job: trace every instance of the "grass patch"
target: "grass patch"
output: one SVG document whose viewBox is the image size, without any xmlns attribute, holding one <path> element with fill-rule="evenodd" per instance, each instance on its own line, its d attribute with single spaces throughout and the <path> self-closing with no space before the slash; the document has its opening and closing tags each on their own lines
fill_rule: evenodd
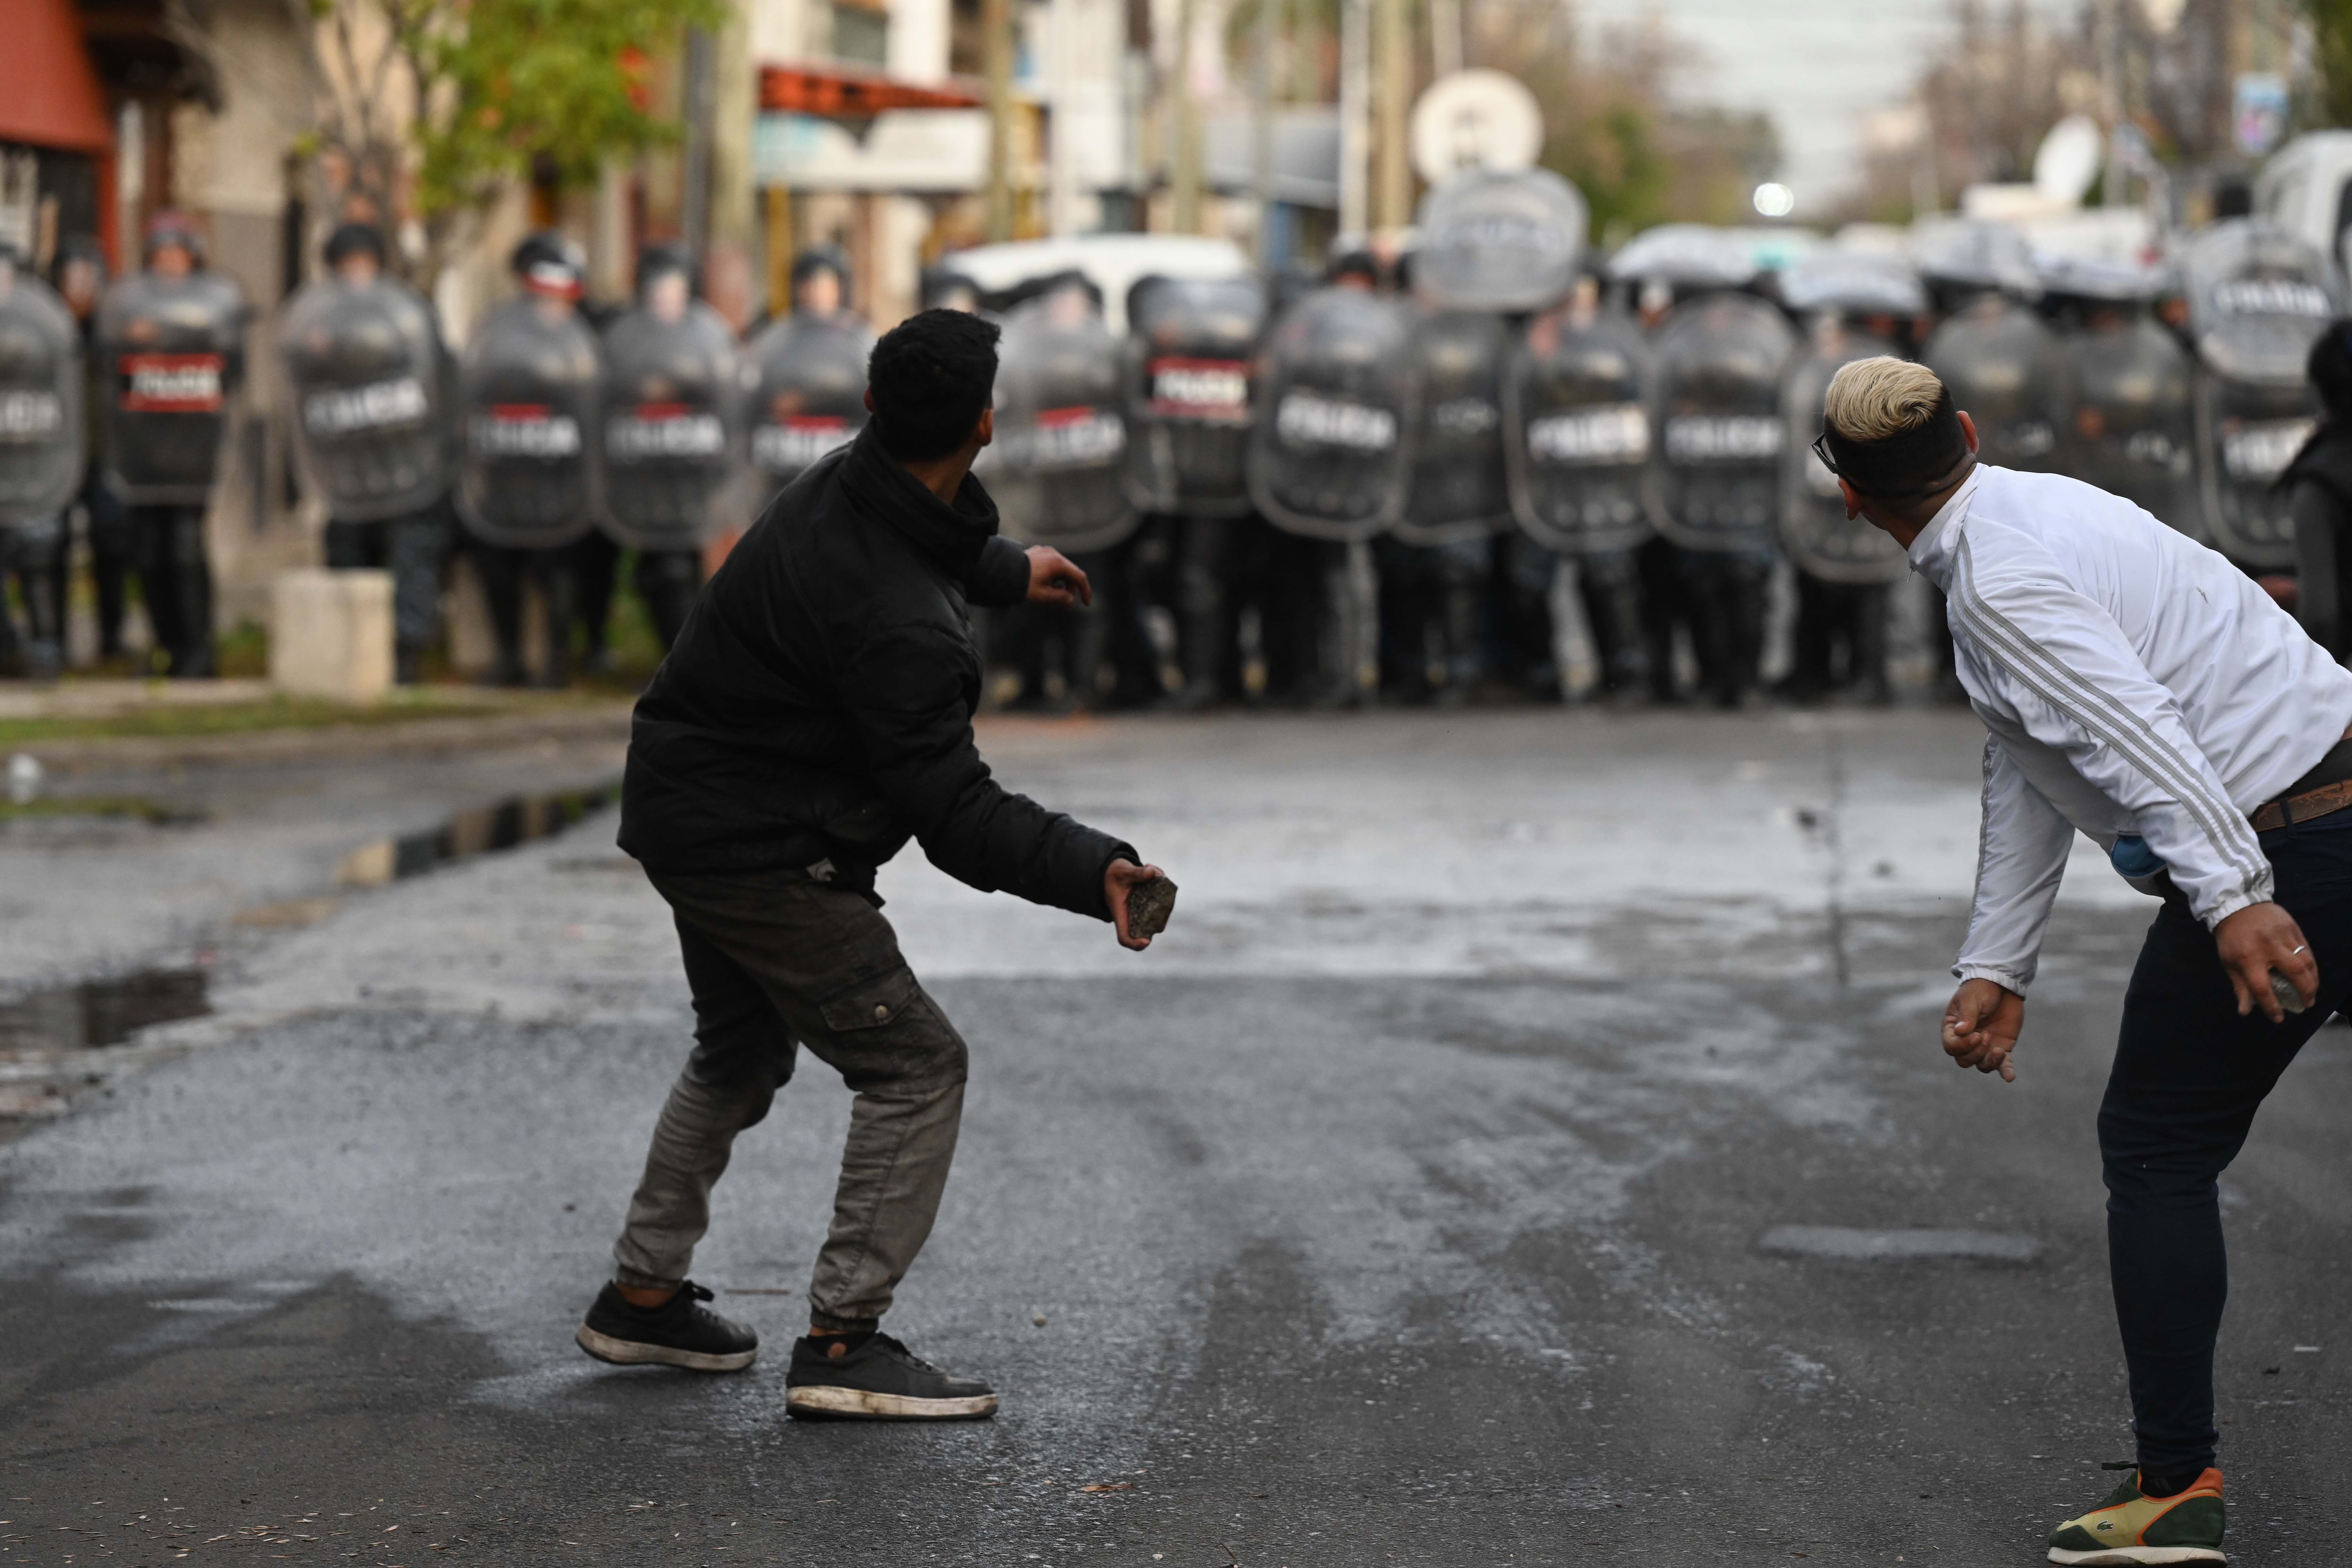
<svg viewBox="0 0 2352 1568">
<path fill-rule="evenodd" d="M 189 826 L 206 820 L 208 814 L 200 809 L 141 796 L 91 796 L 88 797 L 47 797 L 23 804 L 0 797 L 0 826 L 17 820 L 95 817 L 105 818 L 133 818 L 158 826 Z"/>
<path fill-rule="evenodd" d="M 502 694 L 496 699 L 461 688 L 423 688 L 398 690 L 379 706 L 352 706 L 321 700 L 277 696 L 256 701 L 215 704 L 154 704 L 115 714 L 0 719 L 0 748 L 52 741 L 135 737 L 177 739 L 288 730 L 381 727 L 433 719 L 513 715 L 518 718 L 610 705 L 611 694 L 591 691 Z"/>
</svg>

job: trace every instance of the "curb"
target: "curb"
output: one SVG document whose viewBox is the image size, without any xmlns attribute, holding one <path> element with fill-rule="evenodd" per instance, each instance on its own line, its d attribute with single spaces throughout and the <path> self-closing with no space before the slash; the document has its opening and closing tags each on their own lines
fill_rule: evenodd
<svg viewBox="0 0 2352 1568">
<path fill-rule="evenodd" d="M 24 742 L 8 749 L 30 754 L 50 772 L 75 773 L 122 768 L 267 763 L 473 752 L 550 742 L 627 742 L 634 703 L 617 702 L 609 707 L 550 713 L 501 712 L 457 717 L 421 718 L 412 721 L 245 731 L 215 735 L 172 737 L 140 736 L 67 739 Z"/>
</svg>

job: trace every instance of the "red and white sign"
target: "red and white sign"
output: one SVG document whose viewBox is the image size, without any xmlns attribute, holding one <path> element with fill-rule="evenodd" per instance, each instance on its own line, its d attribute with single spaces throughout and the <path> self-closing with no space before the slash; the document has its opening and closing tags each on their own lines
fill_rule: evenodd
<svg viewBox="0 0 2352 1568">
<path fill-rule="evenodd" d="M 848 443 L 855 436 L 845 416 L 797 415 L 755 427 L 752 434 L 751 456 L 754 465 L 768 472 L 794 473 L 810 466 L 832 451 Z"/>
<path fill-rule="evenodd" d="M 224 406 L 225 361 L 219 353 L 142 353 L 122 355 L 118 364 L 122 381 L 121 406 L 125 411 L 175 414 L 217 413 Z"/>
</svg>

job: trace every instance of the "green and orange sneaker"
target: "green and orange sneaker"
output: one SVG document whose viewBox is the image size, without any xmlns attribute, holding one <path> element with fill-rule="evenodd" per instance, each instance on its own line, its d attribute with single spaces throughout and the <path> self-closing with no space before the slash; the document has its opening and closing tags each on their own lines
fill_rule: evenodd
<svg viewBox="0 0 2352 1568">
<path fill-rule="evenodd" d="M 2158 1564 L 2227 1562 L 2221 1544 L 2225 1528 L 2222 1473 L 2208 1467 L 2189 1487 L 2168 1498 L 2147 1498 L 2141 1491 L 2137 1469 L 2097 1508 L 2060 1526 L 2049 1538 L 2049 1563 L 2102 1568 L 2105 1565 Z"/>
</svg>

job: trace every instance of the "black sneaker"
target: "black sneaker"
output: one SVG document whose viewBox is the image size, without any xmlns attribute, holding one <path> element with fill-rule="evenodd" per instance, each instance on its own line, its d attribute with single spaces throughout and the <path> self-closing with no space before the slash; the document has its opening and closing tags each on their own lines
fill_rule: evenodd
<svg viewBox="0 0 2352 1568">
<path fill-rule="evenodd" d="M 688 1281 L 659 1308 L 643 1310 L 625 1301 L 614 1283 L 605 1284 L 574 1336 L 580 1347 L 593 1359 L 619 1365 L 659 1364 L 706 1372 L 731 1372 L 750 1367 L 757 1355 L 758 1336 L 753 1330 L 731 1321 L 699 1305 L 715 1299 L 711 1290 Z"/>
<path fill-rule="evenodd" d="M 803 1337 L 794 1343 L 787 1376 L 787 1412 L 791 1416 L 811 1419 L 914 1420 L 966 1420 L 989 1418 L 998 1410 L 998 1395 L 982 1382 L 952 1376 L 916 1356 L 892 1336 L 877 1332 L 864 1336 Z M 852 1347 L 837 1357 L 827 1352 L 846 1339 Z"/>
</svg>

